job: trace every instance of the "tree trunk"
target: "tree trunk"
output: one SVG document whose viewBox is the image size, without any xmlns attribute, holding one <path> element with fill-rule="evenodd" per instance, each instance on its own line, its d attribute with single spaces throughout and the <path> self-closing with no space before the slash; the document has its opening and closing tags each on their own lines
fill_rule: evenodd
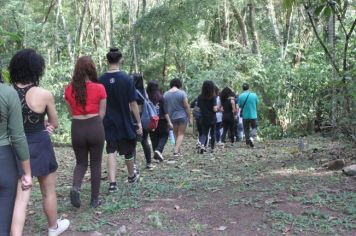
<svg viewBox="0 0 356 236">
<path fill-rule="evenodd" d="M 146 0 L 142 0 L 142 16 L 145 15 L 146 11 L 146 8 L 147 4 Z"/>
<path fill-rule="evenodd" d="M 330 59 L 335 62 L 335 14 L 336 13 L 332 12 L 328 22 L 328 41 L 330 45 L 330 53 L 332 58 Z M 338 111 L 337 106 L 338 108 L 337 94 L 337 90 L 336 85 L 333 85 L 332 103 L 330 104 L 332 105 L 331 110 L 331 120 L 332 126 L 336 127 L 337 125 L 337 117 Z M 337 74 L 334 68 L 333 68 L 332 72 L 334 81 L 335 80 L 337 80 Z M 334 7 L 333 5 L 330 7 Z"/>
<path fill-rule="evenodd" d="M 310 28 L 305 29 L 301 36 L 299 36 L 299 41 L 300 45 L 295 55 L 294 54 L 293 63 L 293 67 L 295 68 L 299 66 L 301 62 L 302 56 L 303 50 L 304 52 L 305 46 L 309 43 L 309 39 L 313 30 L 311 26 Z"/>
<path fill-rule="evenodd" d="M 78 52 L 80 55 L 81 51 L 83 42 L 83 37 L 84 33 L 83 28 L 83 24 L 86 16 L 88 5 L 88 0 L 85 0 L 84 5 L 82 11 L 82 13 L 80 17 L 80 21 L 78 29 L 77 38 Z"/>
<path fill-rule="evenodd" d="M 279 47 L 280 51 L 280 57 L 283 58 L 284 53 L 284 49 L 280 33 L 277 22 L 276 17 L 274 5 L 273 0 L 268 0 L 267 3 L 267 8 L 269 17 L 271 22 L 274 35 L 276 41 L 276 45 Z"/>
<path fill-rule="evenodd" d="M 229 41 L 230 36 L 229 35 L 229 13 L 227 0 L 224 0 L 224 39 L 225 41 Z"/>
<path fill-rule="evenodd" d="M 167 64 L 167 59 L 169 47 L 169 41 L 167 35 L 165 38 L 165 42 L 164 53 L 163 60 L 162 77 L 163 83 L 167 82 L 166 81 L 166 79 L 168 75 L 167 65 L 168 63 Z"/>
<path fill-rule="evenodd" d="M 51 11 L 55 5 L 55 0 L 52 0 L 49 7 L 48 8 L 47 12 L 42 22 L 42 24 L 45 24 L 46 23 L 51 12 Z"/>
<path fill-rule="evenodd" d="M 255 5 L 254 3 L 250 3 L 248 4 L 249 12 L 249 25 L 251 30 L 252 38 L 252 53 L 255 54 L 259 55 L 260 53 L 259 41 L 258 34 L 256 28 L 256 20 Z"/>
<path fill-rule="evenodd" d="M 230 3 L 234 16 L 238 23 L 242 37 L 242 45 L 246 47 L 248 47 L 248 37 L 247 28 L 244 20 L 239 10 L 234 5 L 232 0 L 230 0 Z"/>
<path fill-rule="evenodd" d="M 103 1 L 101 6 L 100 21 L 102 27 L 104 31 L 103 34 L 103 39 L 105 47 L 106 48 L 110 47 L 111 43 L 110 38 L 111 33 L 110 17 L 108 13 L 109 13 L 109 4 L 107 1 Z"/>
<path fill-rule="evenodd" d="M 293 5 L 292 8 L 287 11 L 286 15 L 285 28 L 284 32 L 283 49 L 283 59 L 285 59 L 287 55 L 287 51 L 289 43 L 291 31 L 291 27 L 293 16 Z"/>
<path fill-rule="evenodd" d="M 136 4 L 136 1 L 128 0 L 129 19 L 129 25 L 131 33 L 131 44 L 132 60 L 133 60 L 132 62 L 134 66 L 134 72 L 138 73 L 138 67 L 139 69 L 138 63 L 138 59 L 136 47 L 136 39 L 135 34 L 133 29 L 136 19 L 137 10 L 138 8 Z"/>
<path fill-rule="evenodd" d="M 109 0 L 109 5 L 110 21 L 110 44 L 111 42 L 110 46 L 112 46 L 113 42 L 113 28 L 114 24 L 113 15 L 113 9 L 112 0 Z"/>
<path fill-rule="evenodd" d="M 75 58 L 74 59 L 74 54 L 72 48 L 72 38 L 70 33 L 67 29 L 66 23 L 62 10 L 62 0 L 57 0 L 57 15 L 58 19 L 60 17 L 61 19 L 64 33 L 66 36 L 67 45 L 68 55 L 72 64 L 74 64 Z"/>
</svg>

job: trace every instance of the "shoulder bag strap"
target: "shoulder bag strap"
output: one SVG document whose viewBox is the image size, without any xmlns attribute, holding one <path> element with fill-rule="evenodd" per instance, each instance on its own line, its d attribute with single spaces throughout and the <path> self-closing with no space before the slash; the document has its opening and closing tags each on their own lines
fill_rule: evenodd
<svg viewBox="0 0 356 236">
<path fill-rule="evenodd" d="M 247 101 L 249 96 L 251 93 L 249 93 L 246 98 L 242 107 L 241 106 L 241 111 L 243 109 L 246 104 Z"/>
<path fill-rule="evenodd" d="M 136 91 L 140 98 L 141 98 L 145 101 L 147 101 L 147 100 L 141 93 L 137 88 Z"/>
</svg>

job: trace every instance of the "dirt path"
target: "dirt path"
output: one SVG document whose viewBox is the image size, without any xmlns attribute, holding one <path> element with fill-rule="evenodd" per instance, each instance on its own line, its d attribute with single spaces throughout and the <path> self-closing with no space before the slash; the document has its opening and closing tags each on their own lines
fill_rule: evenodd
<svg viewBox="0 0 356 236">
<path fill-rule="evenodd" d="M 197 155 L 194 151 L 195 141 L 191 139 L 186 142 L 190 144 L 185 151 L 185 158 L 159 164 L 153 172 L 143 170 L 141 182 L 132 187 L 125 183 L 125 168 L 120 168 L 120 190 L 116 193 L 107 196 L 107 183 L 103 180 L 102 189 L 105 205 L 95 210 L 88 208 L 90 191 L 88 174 L 82 192 L 83 207 L 78 210 L 72 208 L 67 197 L 71 183 L 72 171 L 74 164 L 73 154 L 70 148 L 57 148 L 56 151 L 60 164 L 58 183 L 59 213 L 70 219 L 72 223 L 71 230 L 64 235 L 119 235 L 125 233 L 129 235 L 296 235 L 356 235 L 356 179 L 344 176 L 340 171 L 319 170 L 321 164 L 333 159 L 344 158 L 347 163 L 356 163 L 356 149 L 350 146 L 319 137 L 309 137 L 307 150 L 301 154 L 297 149 L 298 140 L 290 139 L 260 143 L 255 149 L 248 149 L 241 143 L 229 148 L 215 150 L 214 154 Z M 46 221 L 41 209 L 41 197 L 37 186 L 34 190 L 26 226 L 26 235 L 44 234 Z M 171 147 L 167 146 L 167 154 Z M 124 167 L 121 159 L 120 164 Z"/>
</svg>

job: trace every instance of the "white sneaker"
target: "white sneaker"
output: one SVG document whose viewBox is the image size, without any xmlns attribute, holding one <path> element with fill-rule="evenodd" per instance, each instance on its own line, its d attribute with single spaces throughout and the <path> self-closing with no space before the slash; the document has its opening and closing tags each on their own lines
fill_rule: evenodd
<svg viewBox="0 0 356 236">
<path fill-rule="evenodd" d="M 48 236 L 57 236 L 61 234 L 62 233 L 67 230 L 70 224 L 70 221 L 66 219 L 58 219 L 57 222 L 57 228 L 55 229 L 48 229 Z"/>
<path fill-rule="evenodd" d="M 154 152 L 154 154 L 153 158 L 156 160 L 159 160 L 161 162 L 165 161 L 164 160 L 162 153 L 157 150 Z"/>
<path fill-rule="evenodd" d="M 224 147 L 224 143 L 220 142 L 218 142 L 217 145 L 218 146 L 223 148 Z"/>
</svg>

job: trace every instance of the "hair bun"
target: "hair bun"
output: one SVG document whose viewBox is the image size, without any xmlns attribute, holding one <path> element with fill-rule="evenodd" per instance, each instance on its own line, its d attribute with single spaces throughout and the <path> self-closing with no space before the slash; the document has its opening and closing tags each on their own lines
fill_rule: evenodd
<svg viewBox="0 0 356 236">
<path fill-rule="evenodd" d="M 110 48 L 110 52 L 119 52 L 119 49 L 117 48 Z"/>
</svg>

